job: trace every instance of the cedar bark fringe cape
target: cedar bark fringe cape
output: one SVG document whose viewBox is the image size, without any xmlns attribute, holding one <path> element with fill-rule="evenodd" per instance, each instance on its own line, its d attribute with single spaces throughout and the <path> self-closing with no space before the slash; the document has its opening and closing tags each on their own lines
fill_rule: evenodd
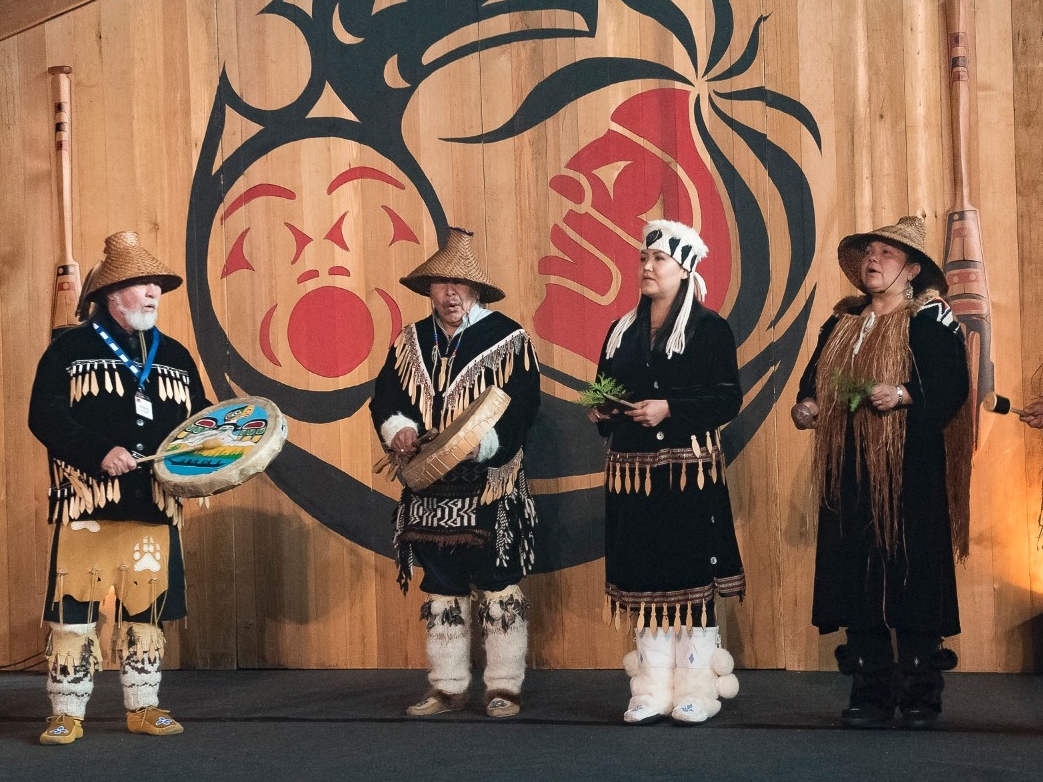
<svg viewBox="0 0 1043 782">
<path fill-rule="evenodd" d="M 867 299 L 863 296 L 841 299 L 834 311 L 839 320 L 819 359 L 816 381 L 819 410 L 813 461 L 814 486 L 820 502 L 832 508 L 838 508 L 845 434 L 849 416 L 852 425 L 859 482 L 868 481 L 873 525 L 877 544 L 893 556 L 899 547 L 901 532 L 904 449 L 907 409 L 899 408 L 881 413 L 865 402 L 850 412 L 844 386 L 880 383 L 898 385 L 906 383 L 916 370 L 909 344 L 909 324 L 913 315 L 940 294 L 930 288 L 897 310 L 879 317 L 850 314 L 850 310 Z M 945 429 L 947 488 L 954 554 L 959 562 L 967 557 L 969 545 L 969 484 L 973 443 L 972 400 L 968 399 Z"/>
</svg>

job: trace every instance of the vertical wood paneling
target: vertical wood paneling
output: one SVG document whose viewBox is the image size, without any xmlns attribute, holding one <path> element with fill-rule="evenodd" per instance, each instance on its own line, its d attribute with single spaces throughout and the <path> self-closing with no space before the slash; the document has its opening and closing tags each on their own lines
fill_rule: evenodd
<svg viewBox="0 0 1043 782">
<path fill-rule="evenodd" d="M 779 667 L 780 626 L 772 619 L 780 613 L 780 521 L 774 433 L 776 422 L 771 415 L 729 470 L 729 484 L 737 533 L 748 581 L 748 598 L 741 604 L 736 601 L 719 601 L 719 622 L 727 647 L 752 667 Z M 759 160 L 768 158 L 767 143 L 786 147 L 786 137 L 773 137 L 771 111 L 761 103 L 716 103 L 738 121 L 769 136 L 762 146 L 750 148 L 734 135 L 723 135 L 723 121 L 715 118 L 710 122 L 719 139 L 728 139 L 725 153 L 736 165 L 740 178 L 749 185 L 759 203 L 766 203 L 765 215 L 773 255 L 789 244 L 785 217 L 769 175 L 770 161 L 766 167 Z M 767 72 L 763 64 L 728 84 L 730 89 L 751 87 L 762 83 L 791 95 L 792 62 L 783 70 Z M 757 328 L 739 351 L 740 366 L 771 346 L 773 334 L 762 312 Z M 793 35 L 795 22 L 791 16 L 788 23 L 763 29 L 766 49 L 773 50 Z M 759 15 L 767 11 L 763 4 L 751 3 L 736 9 L 735 30 L 748 30 Z M 765 314 L 775 313 L 782 292 L 785 275 L 772 275 Z M 739 246 L 737 261 L 751 252 L 750 248 Z M 748 401 L 760 388 L 743 388 Z M 786 17 L 785 2 L 771 11 Z M 759 484 L 763 490 L 750 491 Z"/>
<path fill-rule="evenodd" d="M 771 240 L 773 269 L 767 305 L 739 357 L 746 362 L 778 337 L 796 314 L 768 323 L 782 297 L 790 236 L 778 191 L 755 154 L 707 108 L 712 92 L 762 86 L 807 105 L 822 135 L 821 150 L 800 126 L 763 103 L 713 100 L 798 162 L 812 185 L 818 251 L 798 299 L 816 296 L 795 374 L 807 363 L 818 326 L 849 287 L 836 267 L 838 239 L 914 212 L 925 214 L 933 257 L 941 257 L 945 213 L 953 201 L 945 13 L 941 0 L 733 0 L 735 39 L 718 70 L 737 59 L 755 22 L 764 15 L 756 67 L 726 84 L 703 82 L 674 36 L 621 2 L 602 2 L 597 35 L 487 48 L 438 72 L 420 84 L 403 118 L 403 136 L 441 198 L 449 223 L 475 230 L 478 255 L 509 297 L 496 307 L 530 327 L 547 290 L 539 259 L 555 253 L 550 230 L 574 206 L 548 186 L 576 153 L 614 127 L 609 115 L 623 100 L 664 83 L 630 82 L 597 90 L 513 139 L 483 144 L 448 143 L 501 126 L 539 82 L 577 59 L 612 55 L 647 59 L 672 67 L 694 81 L 712 134 L 762 204 Z M 20 659 L 43 647 L 38 622 L 49 536 L 43 451 L 24 427 L 29 381 L 46 341 L 57 239 L 47 65 L 73 66 L 74 253 L 86 271 L 99 259 L 106 234 L 133 228 L 159 257 L 182 272 L 191 181 L 221 72 L 251 104 L 273 109 L 293 101 L 311 74 L 312 60 L 293 24 L 261 12 L 266 0 L 96 0 L 0 42 L 0 209 L 8 228 L 0 234 L 0 471 L 0 665 Z M 193 502 L 184 534 L 191 616 L 171 631 L 170 664 L 186 667 L 423 667 L 425 659 L 419 575 L 405 598 L 395 583 L 396 565 L 317 523 L 262 476 L 198 508 Z M 281 382 L 312 390 L 336 389 L 338 381 L 303 370 L 278 336 L 273 348 L 285 361 L 276 367 L 256 343 L 260 317 L 277 301 L 280 315 L 306 287 L 297 276 L 343 262 L 323 236 L 343 212 L 350 275 L 344 285 L 372 306 L 376 348 L 348 380 L 354 384 L 375 375 L 391 333 L 391 318 L 374 289 L 395 292 L 407 322 L 428 312 L 424 298 L 401 292 L 397 281 L 436 247 L 434 227 L 412 185 L 381 197 L 415 230 L 417 241 L 389 245 L 369 183 L 355 183 L 327 194 L 332 177 L 352 166 L 371 166 L 396 174 L 393 162 L 354 142 L 317 138 L 277 148 L 231 185 L 225 206 L 249 186 L 273 182 L 298 194 L 291 204 L 261 198 L 213 228 L 209 277 L 217 312 L 237 350 Z M 972 171 L 991 290 L 997 389 L 1018 401 L 1031 397 L 1031 375 L 1043 358 L 1038 322 L 1043 268 L 1036 217 L 1043 192 L 1039 146 L 1040 0 L 975 0 L 977 73 Z M 811 437 L 794 430 L 788 417 L 796 376 L 773 390 L 779 401 L 727 474 L 751 590 L 743 605 L 730 600 L 720 613 L 728 644 L 743 667 L 831 668 L 834 637 L 819 638 L 809 622 L 816 522 L 808 493 Z M 1037 665 L 1043 558 L 1036 542 L 1042 439 L 1010 418 L 994 418 L 974 466 L 972 556 L 958 572 L 965 633 L 953 643 L 966 670 L 1031 670 Z M 616 667 L 630 640 L 601 623 L 603 566 L 593 562 L 527 578 L 524 586 L 533 604 L 531 664 L 541 667 Z M 380 454 L 365 408 L 334 424 L 291 423 L 291 441 L 392 497 L 396 488 L 367 470 Z M 573 13 L 547 10 L 475 24 L 453 37 L 453 46 L 536 25 L 572 26 Z M 186 289 L 164 296 L 161 326 L 195 350 Z M 594 374 L 591 360 L 537 336 L 543 363 L 576 378 Z M 684 1 L 704 66 L 717 20 L 706 0 Z M 254 275 L 222 278 L 221 262 L 246 228 Z M 253 123 L 230 112 L 222 141 L 225 156 L 259 130 Z M 296 267 L 286 221 L 318 240 Z M 546 492 L 598 484 L 596 475 L 540 481 Z M 635 255 L 619 260 L 621 291 L 632 290 Z M 349 117 L 330 91 L 316 110 Z M 545 376 L 544 391 L 567 400 L 575 393 Z M 364 520 L 391 536 L 390 518 Z M 732 290 L 743 277 L 736 260 Z"/>
<path fill-rule="evenodd" d="M 786 668 L 829 666 L 832 658 L 827 656 L 820 661 L 818 635 L 809 630 L 814 559 L 815 519 L 808 489 L 810 481 L 810 437 L 805 433 L 796 431 L 788 419 L 788 408 L 796 397 L 796 377 L 780 392 L 775 430 L 778 452 L 773 472 L 778 476 L 781 574 L 781 634 L 780 666 Z M 832 37 L 838 23 L 830 1 L 805 0 L 797 5 L 798 19 L 817 19 L 817 24 L 797 24 L 794 41 L 798 56 L 798 88 L 793 92 L 812 105 L 832 105 L 836 99 L 837 61 L 841 45 L 819 46 L 820 32 L 825 28 Z M 818 236 L 816 263 L 830 264 L 830 249 L 836 242 L 838 191 L 850 194 L 854 182 L 838 182 L 833 155 L 827 155 L 805 134 L 800 140 L 799 161 L 814 185 L 814 203 Z M 835 280 L 813 275 L 802 288 L 802 299 L 815 295 L 810 321 L 813 327 L 824 320 L 834 299 Z M 840 153 L 833 143 L 841 137 L 836 129 L 844 120 L 838 112 L 814 112 L 825 148 Z M 809 338 L 797 359 L 797 372 L 803 371 L 815 342 Z"/>
<path fill-rule="evenodd" d="M 1009 272 L 1017 276 L 1017 285 L 1010 288 L 1009 319 L 1015 319 L 1021 330 L 1020 356 L 1012 350 L 1014 360 L 1020 359 L 1021 373 L 1008 378 L 1012 395 L 1027 401 L 1043 394 L 1043 338 L 1039 326 L 1043 297 L 1043 234 L 1037 217 L 1043 200 L 1043 153 L 1038 142 L 1043 132 L 1043 102 L 1038 86 L 1043 78 L 1043 40 L 1039 22 L 1043 15 L 1043 3 L 1038 0 L 1014 0 L 1011 4 L 1015 165 L 1012 171 L 1015 177 L 1016 227 L 997 251 L 1016 241 L 1019 251 L 1019 264 Z M 1043 607 L 1040 591 L 1043 587 L 1043 552 L 1040 545 L 1041 484 L 1043 480 L 1043 439 L 1038 431 L 1012 424 L 1007 427 L 1011 443 L 1022 438 L 1026 454 L 1023 484 L 1018 475 L 1011 475 L 1019 489 L 1024 485 L 1025 506 L 1021 520 L 1024 530 L 1021 536 L 1029 555 L 1029 568 L 1021 587 L 1027 591 L 1029 614 L 1019 626 L 1021 646 L 1011 651 L 1020 658 L 1009 661 L 1019 669 L 1039 671 L 1043 662 L 1043 634 L 1038 620 Z M 1003 236 L 994 241 L 1004 242 Z"/>
<path fill-rule="evenodd" d="M 5 542 L 0 551 L 4 555 L 6 588 L 0 594 L 0 606 L 9 610 L 3 620 L 5 641 L 11 661 L 18 661 L 43 650 L 43 636 L 39 628 L 49 536 L 38 520 L 47 513 L 43 471 L 28 475 L 22 468 L 40 458 L 39 446 L 25 428 L 25 404 L 39 352 L 49 338 L 49 305 L 58 245 L 49 227 L 55 190 L 53 174 L 53 108 L 50 101 L 50 84 L 42 54 L 43 33 L 37 29 L 3 42 L 3 82 L 2 159 L 5 172 L 11 172 L 12 200 L 1 246 L 4 260 L 0 283 L 0 370 L 3 374 L 3 409 L 0 419 L 3 442 L 2 520 Z"/>
</svg>

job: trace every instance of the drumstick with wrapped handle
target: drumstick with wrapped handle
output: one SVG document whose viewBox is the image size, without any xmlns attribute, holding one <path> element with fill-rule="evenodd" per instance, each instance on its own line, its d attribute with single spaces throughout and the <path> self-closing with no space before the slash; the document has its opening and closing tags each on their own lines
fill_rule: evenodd
<svg viewBox="0 0 1043 782">
<path fill-rule="evenodd" d="M 1004 397 L 993 392 L 989 392 L 985 397 L 983 401 L 982 406 L 986 411 L 1004 415 L 1009 413 L 1013 413 L 1020 416 L 1025 416 L 1026 412 L 1019 408 L 1012 406 L 1009 398 Z"/>
<path fill-rule="evenodd" d="M 49 67 L 54 108 L 54 124 L 56 156 L 58 167 L 58 180 L 57 187 L 60 252 L 57 260 L 52 305 L 51 331 L 52 339 L 66 329 L 78 325 L 79 321 L 76 312 L 81 292 L 81 281 L 79 267 L 72 254 L 72 188 L 71 165 L 71 67 L 66 65 Z"/>
<path fill-rule="evenodd" d="M 189 447 L 155 454 L 137 459 L 138 465 L 156 460 L 169 458 L 199 451 L 217 448 L 227 445 L 221 438 L 209 438 L 199 443 Z"/>
</svg>

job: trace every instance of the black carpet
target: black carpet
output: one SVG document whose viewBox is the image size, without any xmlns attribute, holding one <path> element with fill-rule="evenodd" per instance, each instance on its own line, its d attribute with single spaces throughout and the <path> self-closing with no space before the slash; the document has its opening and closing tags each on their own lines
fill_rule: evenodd
<svg viewBox="0 0 1043 782">
<path fill-rule="evenodd" d="M 624 726 L 620 719 L 630 693 L 622 671 L 532 671 L 526 680 L 524 709 L 519 717 L 494 721 L 484 716 L 478 688 L 468 710 L 425 720 L 406 719 L 401 710 L 423 693 L 427 681 L 421 671 L 171 671 L 163 675 L 162 702 L 187 729 L 179 736 L 156 738 L 126 733 L 116 673 L 100 674 L 84 726 L 86 736 L 71 746 L 45 747 L 36 743 L 48 711 L 43 675 L 0 673 L 0 780 L 137 780 L 141 782 L 233 780 L 452 780 L 587 780 L 608 781 L 726 780 L 946 780 L 1038 780 L 1043 770 L 1043 676 L 957 673 L 947 675 L 944 713 L 931 731 L 843 729 L 838 719 L 850 681 L 836 673 L 738 671 L 742 691 L 712 721 L 698 727 Z"/>
</svg>

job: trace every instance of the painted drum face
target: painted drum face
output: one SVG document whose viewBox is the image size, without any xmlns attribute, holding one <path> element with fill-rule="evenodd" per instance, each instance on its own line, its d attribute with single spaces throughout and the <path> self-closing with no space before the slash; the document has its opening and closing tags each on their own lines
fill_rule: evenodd
<svg viewBox="0 0 1043 782">
<path fill-rule="evenodd" d="M 233 488 L 264 469 L 279 453 L 287 437 L 287 424 L 279 409 L 269 400 L 258 397 L 244 397 L 221 402 L 197 413 L 166 438 L 157 451 L 164 456 L 154 466 L 156 479 L 171 493 L 182 497 L 209 496 Z"/>
</svg>

